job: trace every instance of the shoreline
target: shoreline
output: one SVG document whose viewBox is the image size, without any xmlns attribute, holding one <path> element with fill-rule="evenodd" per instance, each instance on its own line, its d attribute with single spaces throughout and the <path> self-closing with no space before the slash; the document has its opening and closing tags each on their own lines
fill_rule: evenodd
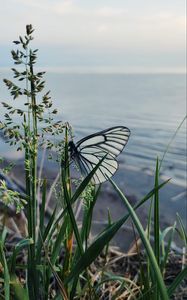
<svg viewBox="0 0 187 300">
<path fill-rule="evenodd" d="M 106 227 L 106 223 L 108 222 L 108 211 L 110 211 L 112 221 L 115 221 L 127 213 L 125 206 L 114 190 L 109 182 L 105 182 L 102 187 L 94 209 L 93 215 L 92 234 L 93 237 Z M 169 226 L 173 225 L 176 219 L 176 212 L 178 212 L 186 226 L 186 211 L 187 207 L 186 198 L 186 189 L 169 181 L 160 191 L 160 225 L 162 230 Z M 154 188 L 154 176 L 141 171 L 135 170 L 132 168 L 119 168 L 113 178 L 119 187 L 124 193 L 132 206 L 138 201 L 139 201 Z M 128 251 L 128 249 L 133 242 L 134 238 L 132 223 L 129 219 L 125 224 L 125 227 L 121 228 L 113 240 L 112 245 L 117 246 L 124 251 Z M 18 160 L 11 172 L 9 176 L 20 189 L 24 188 L 24 171 L 23 160 Z M 48 185 L 48 192 L 57 174 L 57 169 L 55 164 L 51 165 L 51 161 L 47 166 L 45 162 L 42 173 L 49 178 Z M 137 210 L 137 213 L 142 224 L 145 228 L 147 223 L 150 200 L 148 200 L 144 205 Z M 78 206 L 79 212 L 77 212 L 77 216 L 78 220 L 81 220 L 82 214 L 82 204 L 80 200 Z M 52 196 L 49 206 L 52 208 L 56 199 Z M 7 165 L 8 161 L 4 160 L 4 165 Z M 176 242 L 178 244 L 179 240 L 177 237 Z M 175 248 L 180 247 L 176 244 Z"/>
</svg>

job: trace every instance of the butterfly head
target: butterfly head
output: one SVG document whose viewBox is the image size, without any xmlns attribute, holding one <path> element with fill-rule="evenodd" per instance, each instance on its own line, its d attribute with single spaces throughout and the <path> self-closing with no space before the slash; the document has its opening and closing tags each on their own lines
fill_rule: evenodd
<svg viewBox="0 0 187 300">
<path fill-rule="evenodd" d="M 69 153 L 70 151 L 70 156 L 73 157 L 74 157 L 75 153 L 76 155 L 77 150 L 75 145 L 73 141 L 69 141 L 68 147 Z"/>
</svg>

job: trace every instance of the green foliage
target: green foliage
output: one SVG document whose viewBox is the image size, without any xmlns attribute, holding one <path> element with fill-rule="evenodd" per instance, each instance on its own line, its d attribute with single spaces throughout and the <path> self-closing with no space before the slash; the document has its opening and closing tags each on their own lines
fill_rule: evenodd
<svg viewBox="0 0 187 300">
<path fill-rule="evenodd" d="M 0 180 L 0 198 L 3 203 L 8 206 L 11 205 L 12 205 L 16 207 L 16 212 L 19 213 L 24 207 L 24 206 L 27 202 L 23 199 L 21 194 L 19 192 L 8 189 L 7 185 L 5 181 L 6 180 Z"/>
<path fill-rule="evenodd" d="M 101 188 L 94 186 L 90 181 L 102 162 L 102 159 L 82 181 L 78 181 L 74 187 L 70 171 L 70 159 L 68 149 L 68 140 L 72 137 L 71 128 L 68 123 L 64 124 L 55 118 L 57 111 L 53 106 L 49 91 L 45 91 L 44 72 L 34 72 L 34 67 L 37 61 L 37 49 L 32 51 L 30 44 L 33 39 L 33 29 L 31 25 L 26 25 L 26 35 L 13 42 L 18 49 L 11 52 L 14 63 L 18 68 L 12 68 L 15 82 L 3 79 L 15 103 L 24 100 L 24 110 L 4 102 L 1 103 L 6 110 L 4 122 L 0 122 L 0 127 L 8 143 L 16 146 L 18 151 L 23 151 L 25 156 L 24 164 L 25 168 L 25 186 L 26 194 L 24 200 L 19 193 L 8 189 L 5 181 L 0 181 L 0 199 L 7 205 L 14 205 L 19 213 L 24 208 L 26 212 L 28 234 L 14 245 L 10 255 L 5 247 L 8 240 L 7 230 L 4 226 L 1 230 L 0 241 L 0 277 L 1 281 L 0 296 L 3 299 L 33 300 L 38 299 L 100 299 L 101 293 L 107 284 L 118 283 L 118 289 L 111 295 L 111 299 L 116 299 L 123 294 L 124 299 L 169 299 L 186 275 L 186 267 L 181 271 L 170 286 L 166 286 L 164 276 L 174 235 L 177 232 L 184 242 L 185 248 L 187 243 L 186 233 L 181 218 L 177 215 L 178 229 L 176 223 L 172 226 L 161 231 L 159 219 L 159 191 L 168 181 L 159 183 L 159 172 L 161 165 L 157 159 L 155 175 L 155 183 L 153 189 L 132 207 L 126 197 L 111 179 L 111 184 L 128 211 L 123 217 L 113 223 L 108 213 L 108 223 L 105 229 L 96 236 L 94 240 L 90 240 L 90 235 L 93 211 Z M 140 273 L 135 282 L 124 276 L 117 276 L 105 271 L 105 266 L 98 271 L 95 282 L 92 273 L 92 265 L 104 251 L 105 265 L 109 251 L 109 243 L 121 227 L 126 223 L 130 217 L 144 246 L 144 254 L 146 258 L 146 274 L 140 263 Z M 59 165 L 60 176 L 57 185 L 59 190 L 55 192 L 58 199 L 49 217 L 47 204 L 48 192 L 48 178 L 38 178 L 38 153 L 43 147 L 49 151 L 49 156 L 52 160 L 54 152 Z M 144 230 L 136 213 L 137 208 L 150 201 L 150 211 L 148 219 L 147 230 Z M 75 205 L 81 201 L 83 205 L 83 216 L 80 223 L 75 218 Z M 154 242 L 152 247 L 151 240 L 152 211 L 153 211 L 154 231 L 153 229 Z M 61 135 L 61 142 L 54 142 L 53 136 Z M 12 165 L 3 169 L 4 174 L 10 171 Z M 41 194 L 41 204 L 38 198 L 37 188 Z M 23 258 L 20 263 L 18 259 L 19 254 Z"/>
<path fill-rule="evenodd" d="M 9 300 L 10 298 L 10 276 L 8 268 L 8 266 L 4 250 L 4 241 L 1 237 L 0 242 L 0 262 L 3 269 L 3 273 L 4 289 L 4 294 L 5 300 Z"/>
</svg>

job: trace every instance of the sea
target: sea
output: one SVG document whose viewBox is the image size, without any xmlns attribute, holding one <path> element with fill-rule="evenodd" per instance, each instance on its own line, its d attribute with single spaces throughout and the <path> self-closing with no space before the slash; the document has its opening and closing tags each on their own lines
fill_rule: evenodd
<svg viewBox="0 0 187 300">
<path fill-rule="evenodd" d="M 45 75 L 46 85 L 46 90 L 50 90 L 54 106 L 58 111 L 57 119 L 65 122 L 69 122 L 73 129 L 74 139 L 75 142 L 88 135 L 114 126 L 127 126 L 131 131 L 131 135 L 129 141 L 119 159 L 121 168 L 131 168 L 135 170 L 141 170 L 144 172 L 154 172 L 157 158 L 161 160 L 164 156 L 161 172 L 163 177 L 171 178 L 174 183 L 186 187 L 186 124 L 185 120 L 180 127 L 180 125 L 186 114 L 186 78 L 185 74 L 114 74 L 92 73 L 90 74 L 49 72 Z M 9 101 L 10 97 L 7 92 L 1 80 L 9 75 L 1 72 L 0 77 L 0 101 L 7 101 L 13 105 L 22 107 L 20 100 Z M 7 144 L 2 140 L 0 143 L 0 156 L 11 157 L 17 153 L 12 154 L 11 150 Z M 0 120 L 3 120 L 4 109 L 0 108 Z"/>
</svg>

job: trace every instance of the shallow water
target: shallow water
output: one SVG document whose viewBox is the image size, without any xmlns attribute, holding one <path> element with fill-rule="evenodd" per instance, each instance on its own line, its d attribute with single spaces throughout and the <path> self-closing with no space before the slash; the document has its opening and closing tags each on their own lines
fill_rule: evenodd
<svg viewBox="0 0 187 300">
<path fill-rule="evenodd" d="M 161 158 L 169 142 L 177 127 L 184 117 L 186 112 L 185 91 L 185 75 L 150 75 L 132 74 L 128 75 L 106 74 L 62 74 L 48 73 L 46 77 L 47 81 L 47 88 L 50 88 L 54 104 L 59 110 L 58 118 L 68 122 L 73 126 L 74 130 L 75 140 L 97 131 L 113 126 L 120 125 L 129 127 L 131 131 L 131 137 L 123 153 L 120 157 L 121 169 L 125 164 L 133 168 L 141 169 L 147 171 L 151 171 L 155 169 L 156 157 Z M 182 127 L 175 138 L 165 157 L 162 170 L 163 175 L 172 177 L 174 182 L 181 185 L 185 185 L 186 169 L 186 135 L 184 123 Z M 1 144 L 0 154 L 4 156 L 7 152 L 7 146 Z M 7 95 L 4 88 L 0 93 L 2 102 Z M 1 109 L 0 118 L 2 118 L 3 112 Z"/>
</svg>

